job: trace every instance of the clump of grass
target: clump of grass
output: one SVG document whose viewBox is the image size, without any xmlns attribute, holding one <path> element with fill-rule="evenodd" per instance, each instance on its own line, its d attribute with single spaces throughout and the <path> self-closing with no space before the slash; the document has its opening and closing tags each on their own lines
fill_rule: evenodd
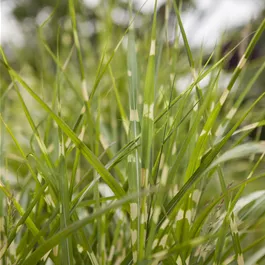
<svg viewBox="0 0 265 265">
<path fill-rule="evenodd" d="M 258 140 L 250 141 L 248 135 L 250 131 L 265 124 L 264 117 L 256 117 L 254 110 L 261 105 L 265 93 L 260 95 L 248 105 L 241 104 L 264 69 L 265 63 L 261 64 L 259 70 L 245 83 L 238 82 L 247 72 L 249 56 L 265 28 L 265 19 L 261 22 L 225 89 L 220 91 L 222 66 L 229 54 L 215 60 L 212 65 L 201 65 L 201 59 L 196 57 L 190 49 L 177 5 L 167 4 L 166 13 L 171 8 L 175 11 L 178 27 L 174 45 L 167 44 L 167 27 L 160 27 L 156 17 L 156 4 L 150 33 L 147 39 L 138 39 L 135 34 L 134 22 L 138 14 L 131 13 L 131 21 L 128 29 L 123 32 L 115 29 L 99 36 L 101 59 L 97 56 L 89 42 L 79 36 L 74 1 L 69 0 L 69 15 L 72 25 L 72 40 L 70 44 L 62 41 L 68 33 L 62 27 L 58 32 L 56 49 L 52 50 L 45 39 L 43 28 L 48 27 L 54 13 L 39 27 L 37 36 L 40 46 L 37 74 L 27 65 L 17 71 L 11 64 L 1 47 L 1 59 L 2 69 L 9 74 L 9 79 L 2 77 L 1 116 L 2 131 L 1 152 L 1 244 L 0 257 L 2 264 L 210 264 L 262 264 L 264 260 L 264 210 L 265 190 L 259 186 L 264 177 L 264 142 Z M 192 82 L 180 92 L 178 80 L 189 73 L 192 77 Z M 128 36 L 128 46 L 122 49 L 124 36 Z M 179 44 L 179 38 L 183 39 L 185 52 Z M 203 88 L 201 80 L 209 80 Z M 107 19 L 106 30 L 111 28 Z M 235 92 L 240 94 L 240 98 L 235 98 Z M 109 18 L 111 9 L 105 15 Z"/>
</svg>

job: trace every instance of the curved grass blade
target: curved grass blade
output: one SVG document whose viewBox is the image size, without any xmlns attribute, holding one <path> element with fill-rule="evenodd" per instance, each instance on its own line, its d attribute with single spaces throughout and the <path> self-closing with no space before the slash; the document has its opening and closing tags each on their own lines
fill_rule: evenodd
<svg viewBox="0 0 265 265">
<path fill-rule="evenodd" d="M 202 159 L 201 165 L 198 168 L 191 177 L 176 195 L 165 207 L 167 215 L 169 215 L 188 192 L 195 183 L 201 178 L 201 174 L 206 171 L 217 155 L 228 140 L 241 123 L 255 106 L 265 95 L 265 93 L 263 93 L 250 107 L 234 126 L 227 134 L 222 141 L 211 148 L 211 149 Z M 166 219 L 166 216 L 163 216 L 160 220 L 158 224 L 158 227 L 160 227 L 165 219 Z"/>
<path fill-rule="evenodd" d="M 99 217 L 110 211 L 123 205 L 138 197 L 140 195 L 136 194 L 131 194 L 126 196 L 122 199 L 117 201 L 112 204 L 102 208 L 98 210 L 98 211 L 83 219 L 73 223 L 57 233 L 52 236 L 40 245 L 28 258 L 18 265 L 25 265 L 29 264 L 34 265 L 48 252 L 53 248 L 60 243 L 61 240 L 66 238 L 86 225 L 90 222 Z M 151 191 L 147 191 L 141 192 L 141 196 L 143 196 L 150 193 Z"/>
<path fill-rule="evenodd" d="M 41 106 L 44 110 L 50 114 L 54 120 L 67 136 L 71 138 L 71 139 L 80 150 L 83 155 L 90 164 L 96 170 L 109 186 L 117 197 L 120 198 L 125 194 L 124 190 L 122 188 L 114 178 L 106 169 L 103 165 L 89 148 L 81 141 L 69 127 L 58 115 L 54 113 L 46 103 L 39 97 L 13 69 L 8 65 L 4 64 L 9 71 L 12 76 L 19 81 L 19 82 L 28 92 Z"/>
</svg>

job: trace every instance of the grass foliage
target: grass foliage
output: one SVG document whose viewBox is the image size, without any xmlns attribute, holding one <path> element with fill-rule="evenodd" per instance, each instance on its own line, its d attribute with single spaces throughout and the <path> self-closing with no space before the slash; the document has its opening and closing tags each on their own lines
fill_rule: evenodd
<svg viewBox="0 0 265 265">
<path fill-rule="evenodd" d="M 168 0 L 164 21 L 156 15 L 148 17 L 141 35 L 134 27 L 139 15 L 128 6 L 131 18 L 128 28 L 123 30 L 111 23 L 111 8 L 102 11 L 104 30 L 99 32 L 96 46 L 81 34 L 74 0 L 69 0 L 69 15 L 65 20 L 72 27 L 58 26 L 57 47 L 51 47 L 46 38 L 47 29 L 52 26 L 52 19 L 56 9 L 36 31 L 36 41 L 39 51 L 35 56 L 36 64 L 34 68 L 18 56 L 19 68 L 9 60 L 5 53 L 5 49 L 1 48 L 1 139 L 0 226 L 1 238 L 0 261 L 1 265 L 68 264 L 111 264 L 137 264 L 142 265 L 153 264 L 223 264 L 265 264 L 265 235 L 264 231 L 265 213 L 264 161 L 265 145 L 258 136 L 251 140 L 249 133 L 265 124 L 264 113 L 259 112 L 263 105 L 265 93 L 257 92 L 255 98 L 247 97 L 251 90 L 261 91 L 256 82 L 260 75 L 264 74 L 265 62 L 259 63 L 254 74 L 248 75 L 251 68 L 248 60 L 265 27 L 265 19 L 251 36 L 251 40 L 237 66 L 229 77 L 229 82 L 224 85 L 224 64 L 234 50 L 220 57 L 218 46 L 205 64 L 202 55 L 191 51 L 181 19 L 180 9 Z M 168 10 L 175 11 L 177 23 L 174 42 L 168 40 Z M 186 76 L 190 81 L 186 84 L 182 81 Z"/>
</svg>

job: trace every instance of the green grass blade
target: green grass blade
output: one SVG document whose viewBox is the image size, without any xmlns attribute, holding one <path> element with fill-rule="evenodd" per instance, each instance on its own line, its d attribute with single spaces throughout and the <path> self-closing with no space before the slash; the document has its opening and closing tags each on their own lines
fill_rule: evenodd
<svg viewBox="0 0 265 265">
<path fill-rule="evenodd" d="M 30 88 L 16 72 L 8 66 L 4 65 L 9 69 L 11 75 L 21 83 L 21 84 L 29 93 L 41 106 L 44 110 L 50 114 L 54 120 L 60 127 L 67 136 L 71 138 L 71 139 L 80 150 L 83 155 L 87 160 L 95 169 L 102 177 L 110 187 L 119 199 L 125 194 L 122 188 L 113 177 L 105 168 L 104 166 L 98 159 L 89 149 L 86 145 L 82 142 L 78 138 L 65 122 L 52 111 L 46 103 L 44 103 L 42 99 Z"/>
</svg>

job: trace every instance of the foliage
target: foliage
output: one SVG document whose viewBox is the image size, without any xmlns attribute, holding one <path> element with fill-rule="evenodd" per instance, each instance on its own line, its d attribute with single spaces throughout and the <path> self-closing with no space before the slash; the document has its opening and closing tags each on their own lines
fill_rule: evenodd
<svg viewBox="0 0 265 265">
<path fill-rule="evenodd" d="M 245 78 L 251 65 L 248 61 L 257 42 L 265 30 L 265 20 L 261 21 L 237 66 L 229 77 L 228 83 L 224 84 L 224 64 L 234 49 L 221 56 L 217 49 L 203 65 L 203 52 L 198 55 L 191 51 L 178 7 L 168 1 L 168 8 L 175 12 L 178 25 L 174 44 L 167 41 L 167 23 L 157 23 L 156 12 L 141 39 L 135 34 L 134 23 L 140 14 L 133 12 L 130 5 L 131 22 L 125 30 L 112 24 L 111 9 L 104 10 L 104 29 L 97 38 L 97 44 L 79 34 L 79 17 L 76 12 L 76 1 L 68 0 L 66 23 L 57 28 L 55 45 L 50 45 L 45 35 L 58 10 L 54 9 L 48 18 L 37 29 L 35 41 L 39 49 L 32 64 L 18 56 L 16 66 L 11 62 L 1 47 L 1 138 L 1 180 L 0 184 L 1 212 L 1 245 L 0 256 L 4 264 L 215 264 L 264 264 L 264 210 L 265 190 L 263 186 L 265 144 L 257 137 L 251 140 L 248 136 L 251 131 L 265 125 L 264 114 L 257 111 L 264 106 L 264 93 L 257 94 L 255 99 L 244 102 L 257 80 L 264 73 L 265 61 L 256 62 L 257 71 L 249 79 Z M 189 78 L 188 85 L 183 84 L 183 78 Z M 67 26 L 67 21 L 71 21 L 71 27 Z M 183 39 L 184 51 L 180 44 Z"/>
</svg>

